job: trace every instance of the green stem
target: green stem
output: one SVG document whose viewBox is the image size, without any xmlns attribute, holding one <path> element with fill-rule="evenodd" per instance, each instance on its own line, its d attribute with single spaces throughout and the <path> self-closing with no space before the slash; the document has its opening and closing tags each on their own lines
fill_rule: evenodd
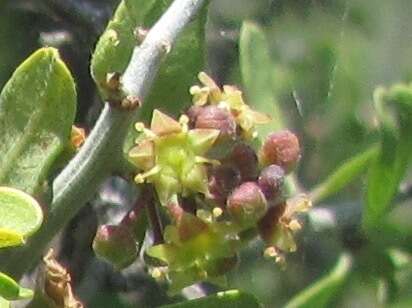
<svg viewBox="0 0 412 308">
<path fill-rule="evenodd" d="M 56 179 L 53 184 L 53 198 L 44 223 L 39 231 L 22 247 L 12 251 L 7 257 L 4 265 L 5 271 L 14 277 L 19 278 L 37 263 L 47 245 L 53 238 L 76 214 L 93 196 L 105 178 L 117 170 L 117 165 L 121 164 L 123 140 L 132 124 L 137 120 L 139 113 L 116 109 L 106 104 L 92 132 L 79 152 Z M 142 44 L 135 49 L 131 60 L 122 79 L 124 93 L 136 97 L 143 101 L 154 80 L 164 54 L 170 47 L 184 27 L 192 20 L 203 4 L 205 0 L 175 0 L 166 12 L 153 27 Z"/>
<path fill-rule="evenodd" d="M 339 191 L 363 173 L 369 165 L 370 161 L 377 156 L 379 150 L 378 146 L 375 145 L 362 152 L 356 155 L 345 162 L 339 167 L 321 183 L 314 188 L 310 193 L 310 197 L 313 203 L 316 204 L 331 196 Z"/>
</svg>

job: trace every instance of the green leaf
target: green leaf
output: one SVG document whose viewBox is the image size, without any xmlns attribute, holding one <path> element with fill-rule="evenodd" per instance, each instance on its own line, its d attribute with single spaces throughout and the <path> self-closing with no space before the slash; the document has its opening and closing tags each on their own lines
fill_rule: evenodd
<svg viewBox="0 0 412 308">
<path fill-rule="evenodd" d="M 166 308 L 207 308 L 211 307 L 216 308 L 224 308 L 228 307 L 239 308 L 248 308 L 263 307 L 258 302 L 255 297 L 249 294 L 242 292 L 238 290 L 229 290 L 227 291 L 219 292 L 213 295 L 201 298 L 180 303 L 162 306 L 162 307 Z"/>
<path fill-rule="evenodd" d="M 14 300 L 31 298 L 33 295 L 33 291 L 30 290 L 22 287 L 15 281 L 11 278 L 3 273 L 0 272 L 0 297 L 1 297 L 7 300 Z M 0 303 L 1 305 L 1 300 Z"/>
<path fill-rule="evenodd" d="M 371 161 L 377 156 L 378 152 L 378 148 L 374 146 L 352 157 L 345 162 L 340 166 L 326 179 L 315 188 L 311 193 L 311 199 L 313 203 L 317 203 L 340 191 L 342 189 L 352 181 L 365 172 L 367 167 L 370 165 Z"/>
<path fill-rule="evenodd" d="M 74 82 L 69 71 L 60 58 L 57 50 L 53 48 L 42 48 L 34 53 L 18 67 L 0 94 L 0 184 L 18 188 L 28 193 L 34 193 L 47 177 L 49 169 L 68 141 L 70 136 L 71 126 L 74 120 L 76 105 L 76 96 Z"/>
<path fill-rule="evenodd" d="M 295 296 L 285 307 L 288 308 L 318 308 L 327 307 L 330 302 L 343 286 L 350 271 L 352 263 L 351 257 L 347 254 L 342 254 L 337 263 L 331 272 Z"/>
<path fill-rule="evenodd" d="M 37 201 L 27 194 L 14 188 L 4 187 L 0 187 L 0 248 L 5 247 L 18 245 L 23 243 L 25 238 L 34 233 L 41 225 L 43 217 L 42 211 Z"/>
<path fill-rule="evenodd" d="M 8 247 L 13 246 L 18 246 L 24 244 L 24 238 L 20 233 L 7 229 L 0 228 L 0 248 Z"/>
<path fill-rule="evenodd" d="M 113 17 L 98 42 L 92 58 L 91 70 L 94 79 L 100 90 L 103 100 L 110 99 L 114 95 L 107 86 L 107 75 L 114 72 L 122 74 L 125 70 L 130 60 L 134 47 L 139 44 L 133 32 L 139 27 L 149 29 L 158 19 L 172 1 L 168 0 L 137 0 L 131 1 L 123 0 L 119 5 Z M 204 61 L 204 30 L 206 15 L 205 8 L 198 18 L 185 29 L 168 55 L 157 76 L 150 94 L 146 99 L 141 111 L 142 117 L 149 117 L 155 104 L 157 109 L 164 107 L 165 111 L 177 114 L 182 108 L 184 104 L 190 101 L 188 89 L 195 82 L 196 72 L 202 69 Z"/>
<path fill-rule="evenodd" d="M 239 46 L 240 52 L 240 66 L 243 83 L 248 100 L 248 104 L 261 112 L 268 113 L 272 118 L 269 124 L 263 125 L 259 125 L 257 129 L 260 135 L 260 138 L 264 138 L 267 134 L 276 130 L 280 130 L 284 127 L 282 114 L 273 90 L 274 86 L 273 78 L 275 67 L 270 57 L 268 43 L 264 33 L 259 26 L 251 22 L 246 21 L 242 23 Z"/>
<path fill-rule="evenodd" d="M 376 112 L 380 122 L 381 140 L 381 146 L 379 154 L 372 163 L 368 176 L 368 185 L 366 197 L 366 208 L 364 216 L 363 224 L 366 230 L 372 230 L 379 226 L 388 211 L 390 203 L 397 192 L 400 183 L 406 172 L 412 156 L 412 139 L 410 135 L 412 131 L 412 87 L 409 85 L 396 85 L 387 90 L 381 88 L 377 89 L 374 96 Z"/>
</svg>

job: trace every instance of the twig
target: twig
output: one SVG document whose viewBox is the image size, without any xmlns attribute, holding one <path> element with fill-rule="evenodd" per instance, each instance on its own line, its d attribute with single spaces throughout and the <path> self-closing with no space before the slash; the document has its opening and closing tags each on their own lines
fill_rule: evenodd
<svg viewBox="0 0 412 308">
<path fill-rule="evenodd" d="M 122 149 L 123 140 L 132 124 L 139 117 L 139 112 L 135 113 L 114 108 L 106 104 L 92 132 L 79 152 L 56 179 L 53 184 L 53 197 L 46 220 L 39 231 L 31 238 L 25 246 L 14 251 L 7 258 L 3 270 L 19 279 L 25 272 L 36 264 L 50 241 L 91 198 L 105 178 L 112 173 L 123 158 Z M 135 48 L 132 58 L 123 77 L 123 90 L 126 95 L 137 97 L 143 101 L 152 84 L 161 62 L 162 56 L 170 48 L 180 32 L 195 17 L 205 0 L 175 0 L 169 8 L 149 32 L 146 38 L 141 45 Z"/>
</svg>

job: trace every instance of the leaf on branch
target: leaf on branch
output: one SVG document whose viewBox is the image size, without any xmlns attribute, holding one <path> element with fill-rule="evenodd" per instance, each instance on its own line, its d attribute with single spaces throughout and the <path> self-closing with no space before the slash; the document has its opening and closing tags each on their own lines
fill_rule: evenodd
<svg viewBox="0 0 412 308">
<path fill-rule="evenodd" d="M 412 156 L 412 140 L 411 136 L 412 128 L 412 85 L 396 85 L 387 90 L 381 88 L 376 90 L 374 97 L 376 110 L 380 125 L 381 137 L 381 145 L 379 154 L 372 163 L 368 176 L 368 185 L 366 197 L 366 206 L 363 224 L 367 231 L 379 227 L 389 208 L 390 203 L 398 191 L 400 183 L 406 172 Z"/>
<path fill-rule="evenodd" d="M 0 307 L 3 308 L 2 304 L 2 298 L 9 301 L 23 299 L 31 298 L 33 296 L 33 292 L 31 290 L 21 287 L 18 283 L 8 276 L 3 273 L 0 272 Z"/>
<path fill-rule="evenodd" d="M 35 232 L 41 225 L 43 218 L 42 210 L 36 200 L 27 194 L 19 190 L 7 187 L 0 187 L 0 248 L 19 245 L 24 243 L 24 239 Z"/>
<path fill-rule="evenodd" d="M 0 94 L 0 184 L 14 187 L 29 193 L 35 193 L 46 178 L 52 165 L 65 146 L 69 142 L 71 127 L 73 123 L 76 109 L 76 95 L 74 82 L 69 71 L 60 58 L 57 50 L 53 48 L 42 48 L 34 53 L 18 67 Z"/>
</svg>

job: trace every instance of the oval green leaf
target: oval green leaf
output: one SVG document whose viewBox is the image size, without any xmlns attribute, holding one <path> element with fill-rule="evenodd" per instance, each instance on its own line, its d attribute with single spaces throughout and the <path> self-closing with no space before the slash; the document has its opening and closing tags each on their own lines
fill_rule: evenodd
<svg viewBox="0 0 412 308">
<path fill-rule="evenodd" d="M 3 89 L 0 95 L 0 184 L 14 187 L 33 194 L 45 180 L 52 165 L 58 155 L 63 151 L 64 145 L 68 142 L 76 108 L 76 95 L 74 82 L 66 66 L 60 58 L 57 50 L 53 48 L 42 48 L 34 53 L 18 67 Z"/>
<path fill-rule="evenodd" d="M 32 290 L 21 287 L 18 283 L 8 276 L 3 273 L 0 272 L 0 297 L 10 301 L 11 300 L 15 300 L 31 298 L 33 296 L 33 292 Z"/>
<path fill-rule="evenodd" d="M 12 246 L 16 246 L 20 245 L 24 243 L 24 237 L 19 233 L 8 229 L 0 228 L 0 248 L 8 247 Z"/>
<path fill-rule="evenodd" d="M 162 306 L 164 308 L 210 308 L 208 307 L 219 308 L 233 307 L 240 308 L 257 308 L 262 306 L 253 295 L 236 290 L 229 290 L 227 291 L 219 292 L 216 294 L 201 298 L 180 303 Z"/>
<path fill-rule="evenodd" d="M 6 187 L 0 187 L 0 248 L 10 246 L 18 245 L 23 243 L 24 239 L 36 231 L 41 225 L 43 217 L 42 211 L 37 201 L 27 194 L 17 189 Z"/>
<path fill-rule="evenodd" d="M 145 16 L 155 1 L 136 0 L 138 1 L 132 1 L 133 5 L 129 5 L 127 1 L 121 1 L 107 27 L 99 39 L 92 57 L 91 64 L 91 70 L 92 76 L 96 83 L 104 100 L 110 99 L 112 95 L 111 91 L 107 86 L 106 80 L 107 74 L 114 73 L 122 73 L 124 72 L 131 57 L 133 49 L 137 44 L 137 40 L 134 35 L 134 31 L 137 26 L 143 26 Z"/>
</svg>

